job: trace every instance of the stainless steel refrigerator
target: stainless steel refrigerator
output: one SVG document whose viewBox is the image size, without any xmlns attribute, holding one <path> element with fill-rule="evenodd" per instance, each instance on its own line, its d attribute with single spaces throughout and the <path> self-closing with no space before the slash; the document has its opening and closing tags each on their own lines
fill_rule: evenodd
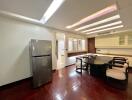
<svg viewBox="0 0 132 100">
<path fill-rule="evenodd" d="M 30 42 L 30 49 L 29 47 L 30 52 L 31 64 L 33 75 L 33 87 L 35 88 L 40 87 L 40 86 L 49 82 L 52 80 L 52 46 L 51 41 L 43 40 L 36 40 L 32 39 Z"/>
</svg>

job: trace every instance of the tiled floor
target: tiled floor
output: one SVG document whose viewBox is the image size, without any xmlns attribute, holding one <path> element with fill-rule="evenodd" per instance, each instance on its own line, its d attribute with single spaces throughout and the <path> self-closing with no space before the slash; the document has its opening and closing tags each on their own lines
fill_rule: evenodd
<svg viewBox="0 0 132 100">
<path fill-rule="evenodd" d="M 36 89 L 32 89 L 31 84 L 31 80 L 22 81 L 21 83 L 14 85 L 16 86 L 11 86 L 4 88 L 0 89 L 0 100 L 132 100 L 132 74 L 129 75 L 129 78 L 128 89 L 124 91 L 113 88 L 108 85 L 102 80 L 101 79 L 90 76 L 89 74 L 85 72 L 81 75 L 75 72 L 75 66 L 69 66 L 71 67 L 64 68 L 58 71 L 55 71 L 53 75 L 53 79 L 51 83 L 45 85 L 40 88 Z"/>
</svg>

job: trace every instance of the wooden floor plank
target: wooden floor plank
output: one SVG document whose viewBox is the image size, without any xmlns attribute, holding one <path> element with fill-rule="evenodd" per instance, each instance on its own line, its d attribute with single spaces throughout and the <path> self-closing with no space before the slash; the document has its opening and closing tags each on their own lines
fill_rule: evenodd
<svg viewBox="0 0 132 100">
<path fill-rule="evenodd" d="M 54 72 L 52 82 L 42 86 L 42 87 L 35 89 L 33 89 L 31 83 L 31 79 L 26 80 L 21 82 L 18 84 L 11 86 L 10 86 L 7 88 L 0 89 L 0 100 L 132 100 L 132 74 L 129 74 L 128 90 L 122 90 L 116 89 L 111 87 L 102 80 L 101 79 L 90 76 L 87 72 L 83 72 L 83 74 L 76 73 L 75 68 L 75 66 L 70 66 Z"/>
</svg>

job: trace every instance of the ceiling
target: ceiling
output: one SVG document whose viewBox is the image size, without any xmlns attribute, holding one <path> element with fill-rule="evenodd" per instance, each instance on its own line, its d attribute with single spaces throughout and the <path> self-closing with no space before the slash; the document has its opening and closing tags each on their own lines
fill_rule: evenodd
<svg viewBox="0 0 132 100">
<path fill-rule="evenodd" d="M 0 10 L 2 10 L 13 13 L 21 15 L 27 17 L 39 20 L 41 19 L 44 13 L 47 9 L 51 3 L 53 1 L 51 0 L 0 0 Z"/>
<path fill-rule="evenodd" d="M 72 32 L 76 33 L 73 29 L 66 29 L 65 27 L 69 25 L 73 24 L 78 21 L 92 14 L 109 6 L 116 3 L 118 8 L 118 11 L 111 13 L 93 20 L 83 24 L 84 25 L 92 23 L 98 21 L 116 14 L 119 13 L 123 22 L 124 28 L 118 29 L 119 30 L 127 30 L 132 29 L 132 19 L 131 21 L 132 15 L 131 11 L 132 9 L 132 0 L 65 0 L 65 1 L 61 6 L 48 21 L 45 25 L 49 27 Z M 13 13 L 20 15 L 38 20 L 40 20 L 45 12 L 49 6 L 51 4 L 52 0 L 0 0 L 0 10 L 1 10 Z M 81 34 L 83 33 L 77 32 L 77 34 Z"/>
</svg>

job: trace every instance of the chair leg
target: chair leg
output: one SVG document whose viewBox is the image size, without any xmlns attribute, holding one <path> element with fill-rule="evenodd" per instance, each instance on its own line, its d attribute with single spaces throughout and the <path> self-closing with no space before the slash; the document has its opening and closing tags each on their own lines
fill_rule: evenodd
<svg viewBox="0 0 132 100">
<path fill-rule="evenodd" d="M 82 63 L 81 65 L 81 75 L 82 73 Z"/>
</svg>

